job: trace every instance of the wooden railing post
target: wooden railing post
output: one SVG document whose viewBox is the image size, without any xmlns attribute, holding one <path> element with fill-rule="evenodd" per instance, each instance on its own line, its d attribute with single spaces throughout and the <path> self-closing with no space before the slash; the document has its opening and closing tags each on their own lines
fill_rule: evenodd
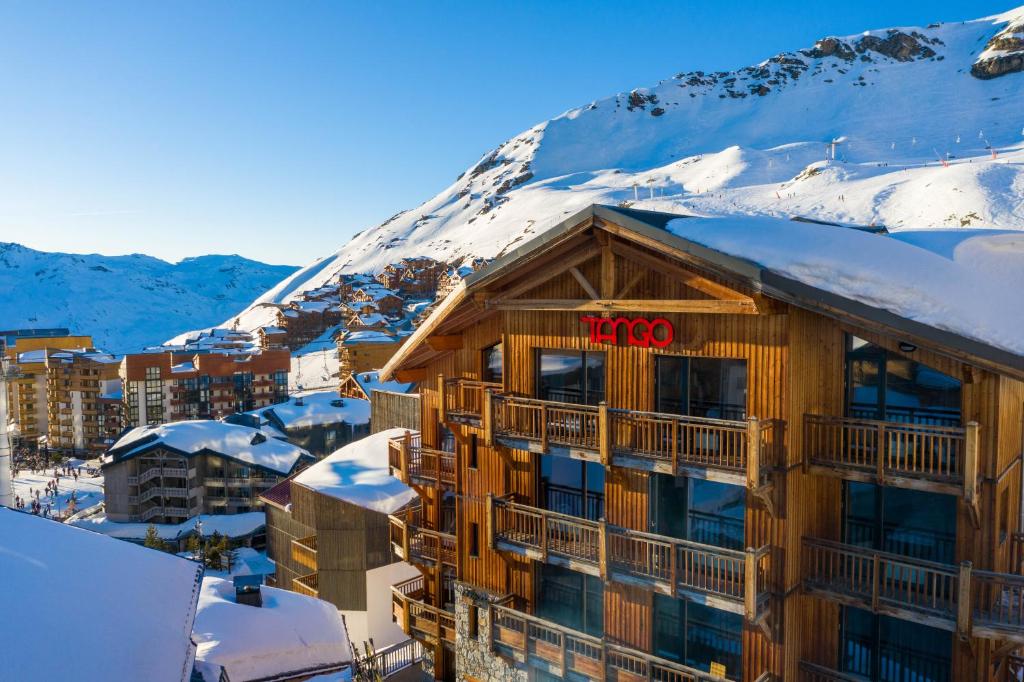
<svg viewBox="0 0 1024 682">
<path fill-rule="evenodd" d="M 745 552 L 744 577 L 744 608 L 746 619 L 751 623 L 756 622 L 757 616 L 757 557 L 755 552 L 752 548 L 748 547 Z"/>
<path fill-rule="evenodd" d="M 442 422 L 447 422 L 447 410 L 446 391 L 444 375 L 440 373 L 437 376 L 437 387 L 439 407 L 439 412 Z"/>
<path fill-rule="evenodd" d="M 887 438 L 884 424 L 878 424 L 876 432 L 876 476 L 878 485 L 884 485 L 885 481 L 885 456 L 887 448 Z"/>
<path fill-rule="evenodd" d="M 669 567 L 670 595 L 674 598 L 676 598 L 678 589 L 678 559 L 679 549 L 675 544 L 670 544 L 669 559 Z"/>
<path fill-rule="evenodd" d="M 599 522 L 599 545 L 598 552 L 600 576 L 602 580 L 607 580 L 610 573 L 608 566 L 608 550 L 607 527 L 606 521 L 602 518 Z"/>
<path fill-rule="evenodd" d="M 400 599 L 402 606 L 402 628 L 405 633 L 411 635 L 410 601 L 406 595 L 403 595 Z"/>
<path fill-rule="evenodd" d="M 598 409 L 598 439 L 600 460 L 601 464 L 607 468 L 611 466 L 611 438 L 610 423 L 607 404 L 605 401 L 600 401 Z"/>
<path fill-rule="evenodd" d="M 539 542 L 542 562 L 547 560 L 548 552 L 547 514 L 541 513 L 540 518 L 540 535 Z"/>
<path fill-rule="evenodd" d="M 485 531 L 487 535 L 487 545 L 490 550 L 495 550 L 495 504 L 494 493 L 488 492 L 486 496 L 485 519 Z"/>
<path fill-rule="evenodd" d="M 402 543 L 404 558 L 406 562 L 412 562 L 412 559 L 410 551 L 410 533 L 408 521 L 403 521 L 401 524 L 403 534 Z"/>
<path fill-rule="evenodd" d="M 746 454 L 747 486 L 750 490 L 760 488 L 760 426 L 758 418 L 753 416 L 748 419 L 746 435 Z"/>
<path fill-rule="evenodd" d="M 877 614 L 878 610 L 880 597 L 880 586 L 881 562 L 880 557 L 877 553 L 872 555 L 872 586 L 871 597 L 872 611 Z"/>
<path fill-rule="evenodd" d="M 971 505 L 975 505 L 978 501 L 979 433 L 979 426 L 977 422 L 973 421 L 966 423 L 964 446 L 964 497 L 966 502 Z"/>
<path fill-rule="evenodd" d="M 493 392 L 489 389 L 485 389 L 483 397 L 481 420 L 484 432 L 484 442 L 485 446 L 489 447 L 493 446 Z"/>
<path fill-rule="evenodd" d="M 411 432 L 406 430 L 403 437 L 400 455 L 401 469 L 401 478 L 402 482 L 408 485 L 410 481 L 410 475 L 409 468 L 411 448 Z"/>
<path fill-rule="evenodd" d="M 671 469 L 673 477 L 679 474 L 678 462 L 679 452 L 679 421 L 675 419 L 672 420 L 671 443 Z"/>
<path fill-rule="evenodd" d="M 960 564 L 957 595 L 957 631 L 961 641 L 969 641 L 971 634 L 971 596 L 972 562 L 965 561 Z"/>
<path fill-rule="evenodd" d="M 547 405 L 543 403 L 540 408 L 540 440 L 541 438 L 540 447 L 542 452 L 547 454 L 548 448 L 548 424 Z"/>
</svg>

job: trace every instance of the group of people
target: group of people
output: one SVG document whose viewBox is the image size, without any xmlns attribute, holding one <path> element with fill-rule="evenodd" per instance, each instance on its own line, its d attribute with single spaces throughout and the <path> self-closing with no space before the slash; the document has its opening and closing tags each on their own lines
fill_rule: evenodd
<svg viewBox="0 0 1024 682">
<path fill-rule="evenodd" d="M 30 487 L 28 496 L 15 495 L 15 506 L 19 509 L 27 509 L 30 513 L 49 518 L 53 518 L 55 506 L 59 511 L 72 512 L 77 504 L 77 490 L 72 490 L 63 511 L 57 504 L 57 497 L 60 492 L 60 480 L 62 476 L 73 479 L 76 483 L 81 474 L 80 467 L 73 466 L 66 460 L 62 464 L 54 466 L 52 470 L 52 477 L 43 488 L 37 489 Z M 16 480 L 21 470 L 30 471 L 33 475 L 47 472 L 46 453 L 24 451 L 15 455 L 13 466 L 13 475 Z"/>
</svg>

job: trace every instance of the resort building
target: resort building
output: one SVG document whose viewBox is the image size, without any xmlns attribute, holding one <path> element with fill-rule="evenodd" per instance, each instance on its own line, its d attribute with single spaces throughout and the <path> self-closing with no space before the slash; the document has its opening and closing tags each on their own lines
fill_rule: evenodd
<svg viewBox="0 0 1024 682">
<path fill-rule="evenodd" d="M 119 407 L 121 390 L 118 359 L 109 354 L 92 350 L 43 350 L 46 370 L 47 434 L 47 447 L 74 455 L 101 452 L 111 445 L 122 430 L 122 413 Z"/>
<path fill-rule="evenodd" d="M 1020 535 L 1024 366 L 1010 312 L 993 303 L 1007 297 L 974 262 L 929 250 L 925 232 L 906 240 L 839 227 L 764 218 L 697 218 L 593 205 L 475 273 L 467 275 L 382 370 L 381 378 L 420 382 L 422 433 L 392 438 L 389 446 L 392 471 L 418 493 L 419 503 L 391 515 L 394 550 L 422 570 L 420 579 L 393 587 L 394 618 L 432 653 L 438 680 L 876 680 L 987 681 L 1016 679 L 1024 637 L 1024 536 Z M 976 235 L 977 253 L 1000 254 L 996 236 Z"/>
<path fill-rule="evenodd" d="M 221 349 L 202 352 L 168 351 L 125 355 L 120 366 L 120 376 L 123 382 L 126 426 L 151 425 L 180 420 L 217 418 L 274 404 L 287 399 L 290 356 L 287 350 L 238 352 Z"/>
<path fill-rule="evenodd" d="M 332 390 L 299 392 L 283 402 L 245 414 L 230 417 L 225 420 L 250 425 L 277 432 L 281 437 L 306 450 L 319 460 L 349 443 L 368 435 L 370 431 L 370 405 L 368 400 L 351 397 L 340 397 Z"/>
<path fill-rule="evenodd" d="M 117 522 L 150 522 L 160 524 L 175 524 L 199 514 L 238 514 L 261 510 L 263 503 L 259 495 L 315 460 L 309 452 L 278 437 L 275 432 L 216 420 L 199 420 L 137 427 L 125 433 L 104 456 L 103 470 L 106 519 Z"/>
<path fill-rule="evenodd" d="M 337 342 L 339 365 L 339 384 L 345 385 L 349 377 L 354 374 L 368 372 L 381 368 L 396 352 L 406 337 L 397 334 L 388 329 L 376 329 L 350 330 L 338 335 Z"/>
<path fill-rule="evenodd" d="M 405 430 L 392 430 L 373 435 L 348 445 L 293 477 L 278 484 L 263 495 L 267 520 L 268 557 L 276 563 L 277 573 L 270 584 L 328 601 L 344 614 L 350 638 L 358 651 L 371 637 L 378 650 L 402 642 L 408 638 L 392 621 L 390 585 L 418 577 L 420 572 L 393 556 L 388 535 L 388 514 L 400 510 L 416 496 L 413 491 L 390 475 L 387 460 L 387 441 Z"/>
</svg>

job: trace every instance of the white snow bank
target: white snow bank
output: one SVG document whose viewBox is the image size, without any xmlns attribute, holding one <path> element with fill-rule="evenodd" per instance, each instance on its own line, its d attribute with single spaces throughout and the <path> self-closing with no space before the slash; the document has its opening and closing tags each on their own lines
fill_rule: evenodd
<svg viewBox="0 0 1024 682">
<path fill-rule="evenodd" d="M 232 538 L 244 537 L 252 534 L 266 525 L 265 514 L 261 512 L 248 512 L 239 514 L 221 515 L 202 515 L 193 517 L 179 524 L 154 524 L 159 537 L 164 540 L 174 540 L 194 532 L 196 528 L 196 522 L 201 519 L 203 536 L 208 537 L 216 533 Z M 68 522 L 72 525 L 123 540 L 141 540 L 145 538 L 149 524 L 145 523 L 117 522 L 109 520 L 104 513 Z"/>
<path fill-rule="evenodd" d="M 301 472 L 293 482 L 366 509 L 387 514 L 395 512 L 417 496 L 414 491 L 389 473 L 387 440 L 403 435 L 407 429 L 397 428 L 382 431 L 340 448 L 323 460 Z"/>
<path fill-rule="evenodd" d="M 382 381 L 379 376 L 379 370 L 355 373 L 353 377 L 366 394 L 370 396 L 374 390 L 385 391 L 399 393 L 408 393 L 414 384 L 395 381 Z"/>
<path fill-rule="evenodd" d="M 673 220 L 666 227 L 672 233 L 714 249 L 755 263 L 802 283 L 1024 356 L 1024 302 L 1018 293 L 1024 289 L 1024 234 L 1018 231 L 986 230 L 909 230 L 890 237 L 853 230 L 763 217 L 734 217 L 730 218 L 689 218 Z"/>
<path fill-rule="evenodd" d="M 122 436 L 111 448 L 112 454 L 119 460 L 137 453 L 153 444 L 148 438 L 155 436 L 155 440 L 169 448 L 188 454 L 194 454 L 204 450 L 209 450 L 238 461 L 258 466 L 284 474 L 288 474 L 303 455 L 310 456 L 306 450 L 251 427 L 214 420 L 196 420 L 173 422 L 152 426 L 137 427 Z"/>
<path fill-rule="evenodd" d="M 184 682 L 190 678 L 193 654 L 190 638 L 203 568 L 197 563 L 27 514 L 0 508 L 0 575 L 3 581 L 3 609 L 7 616 L 0 656 L 3 680 L 73 680 L 77 682 L 108 682 L 112 680 L 145 680 L 149 682 Z"/>
<path fill-rule="evenodd" d="M 252 411 L 251 414 L 259 414 L 265 421 L 268 412 L 273 412 L 287 429 L 302 428 L 325 424 L 346 422 L 350 424 L 368 424 L 370 419 L 370 406 L 368 401 L 359 399 L 341 398 L 335 390 L 304 392 L 294 395 L 286 402 Z M 298 406 L 296 399 L 301 397 L 303 404 Z"/>
<path fill-rule="evenodd" d="M 203 579 L 192 635 L 197 645 L 197 660 L 225 668 L 232 682 L 269 678 L 299 671 L 315 672 L 345 665 L 351 661 L 351 650 L 345 631 L 344 621 L 334 606 L 321 600 L 280 589 L 262 586 L 263 606 L 259 608 L 236 603 L 234 585 L 229 580 L 208 577 Z"/>
</svg>

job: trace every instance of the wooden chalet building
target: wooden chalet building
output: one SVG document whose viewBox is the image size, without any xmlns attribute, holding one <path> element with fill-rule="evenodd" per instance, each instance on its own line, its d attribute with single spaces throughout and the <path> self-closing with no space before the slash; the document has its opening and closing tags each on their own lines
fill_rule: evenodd
<svg viewBox="0 0 1024 682">
<path fill-rule="evenodd" d="M 1024 358 L 765 269 L 749 254 L 716 250 L 672 232 L 680 216 L 594 205 L 465 279 L 383 368 L 382 378 L 421 382 L 422 434 L 390 442 L 392 470 L 420 493 L 420 507 L 391 519 L 395 550 L 422 570 L 424 579 L 392 588 L 396 621 L 433 651 L 437 678 L 468 680 L 927 680 L 1014 680 L 1024 639 L 1024 589 L 1020 528 Z M 806 226 L 792 229 L 846 231 L 846 227 Z M 892 238 L 861 233 L 866 241 Z M 864 241 L 871 249 L 892 243 Z"/>
</svg>

